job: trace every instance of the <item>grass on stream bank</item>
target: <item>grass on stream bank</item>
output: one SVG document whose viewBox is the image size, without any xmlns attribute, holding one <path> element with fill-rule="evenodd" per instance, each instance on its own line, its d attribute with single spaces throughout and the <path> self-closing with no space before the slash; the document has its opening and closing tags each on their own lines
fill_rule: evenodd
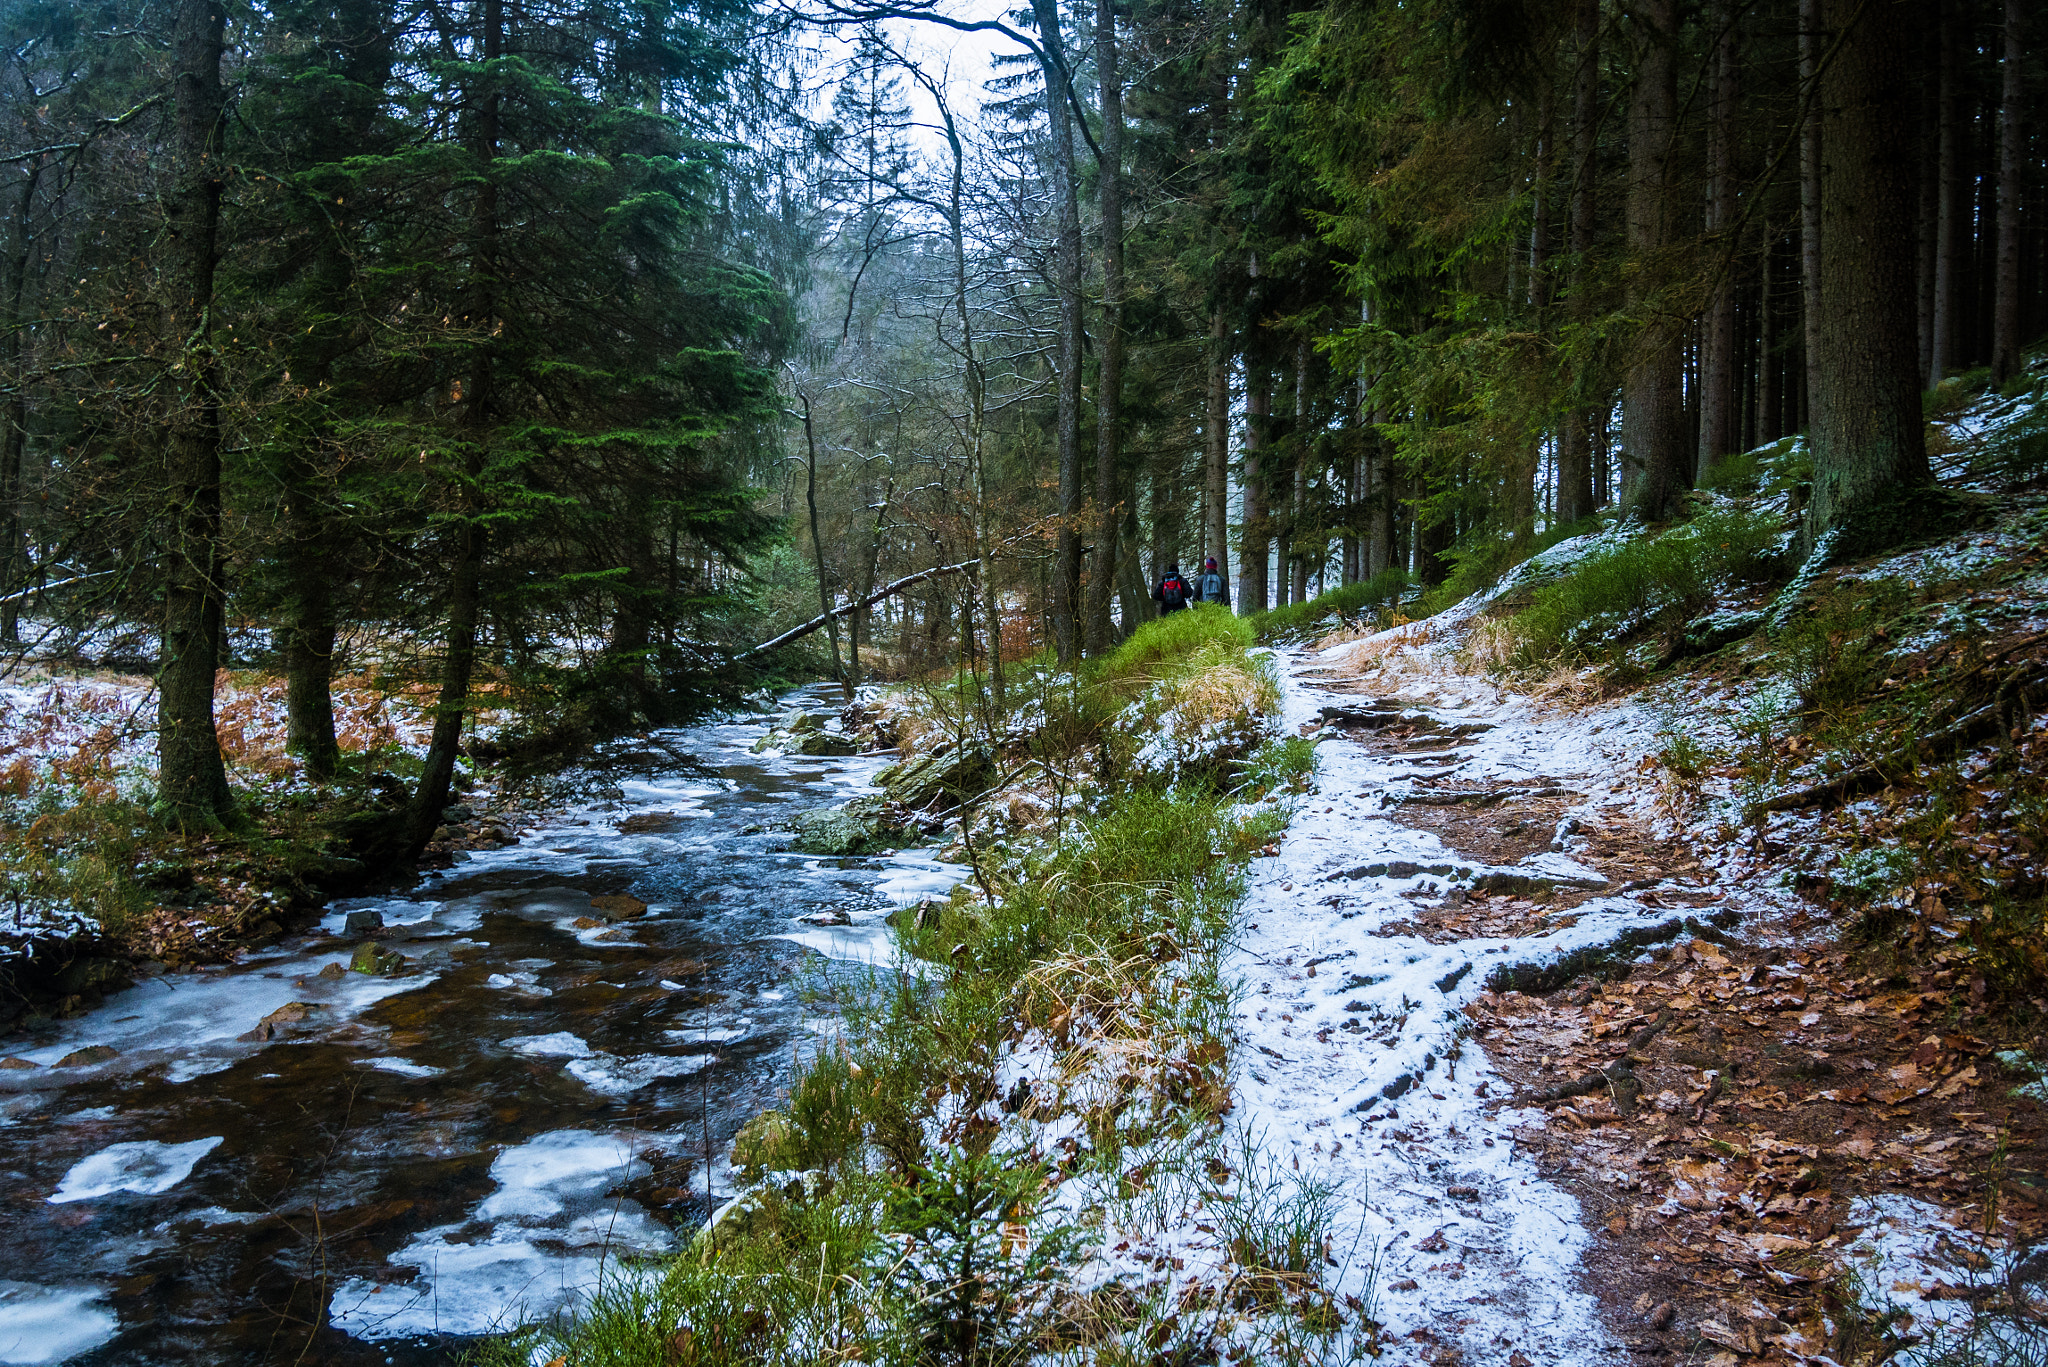
<svg viewBox="0 0 2048 1367">
<path fill-rule="evenodd" d="M 977 879 L 901 918 L 901 963 L 835 995 L 845 1031 L 804 1068 L 784 1106 L 749 1123 L 733 1146 L 746 1196 L 682 1254 L 662 1264 L 619 1267 L 576 1322 L 531 1328 L 490 1345 L 480 1362 L 618 1367 L 827 1362 L 990 1364 L 1036 1360 L 1117 1364 L 1208 1358 L 1288 1364 L 1346 1360 L 1372 1343 L 1369 1305 L 1340 1303 L 1323 1289 L 1331 1192 L 1268 1161 L 1234 1123 L 1228 1026 L 1236 988 L 1224 972 L 1247 861 L 1278 836 L 1315 763 L 1310 744 L 1272 740 L 1278 684 L 1243 622 L 1222 612 L 1181 614 L 1150 625 L 1085 678 L 1019 674 L 1001 710 L 966 680 L 924 699 L 927 739 L 978 723 L 981 741 L 1027 757 L 1010 772 L 1071 790 L 1049 821 L 1005 833 L 1001 849 L 967 840 Z M 1170 1282 L 1119 1274 L 1105 1258 L 1117 1237 L 1173 1228 L 1204 1208 L 1232 1255 L 1227 1284 L 1167 1294 Z M 1236 759 L 1163 776 L 1136 758 L 1190 717 Z"/>
</svg>

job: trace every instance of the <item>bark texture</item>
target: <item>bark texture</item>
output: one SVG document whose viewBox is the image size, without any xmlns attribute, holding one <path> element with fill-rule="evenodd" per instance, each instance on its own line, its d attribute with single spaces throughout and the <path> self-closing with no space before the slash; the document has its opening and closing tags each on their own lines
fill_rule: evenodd
<svg viewBox="0 0 2048 1367">
<path fill-rule="evenodd" d="M 1597 0 L 1577 0 L 1574 21 L 1575 66 L 1571 118 L 1573 168 L 1568 208 L 1569 308 L 1572 319 L 1583 327 L 1594 315 L 1589 261 L 1596 239 L 1598 161 L 1600 8 Z M 1582 392 L 1564 414 L 1558 437 L 1557 466 L 1557 518 L 1564 523 L 1580 521 L 1595 510 L 1592 468 L 1592 417 Z"/>
<path fill-rule="evenodd" d="M 2006 0 L 2004 11 L 2004 49 L 2000 123 L 1996 255 L 1994 273 L 1991 364 L 1995 381 L 2002 383 L 2021 369 L 2020 303 L 2021 283 L 2021 219 L 2025 188 L 2024 63 L 2028 0 Z"/>
<path fill-rule="evenodd" d="M 1102 320 L 1099 344 L 1095 487 L 1097 514 L 1096 541 L 1089 584 L 1087 645 L 1091 654 L 1105 653 L 1115 641 L 1109 605 L 1115 585 L 1121 520 L 1121 408 L 1123 360 L 1124 247 L 1122 158 L 1123 132 L 1122 89 L 1113 0 L 1096 0 L 1095 47 L 1101 118 L 1098 200 L 1102 223 Z"/>
<path fill-rule="evenodd" d="M 169 819 L 188 831 L 216 826 L 234 812 L 214 724 L 214 688 L 224 621 L 220 412 L 211 324 L 223 167 L 219 146 L 225 98 L 220 74 L 225 42 L 225 10 L 218 0 L 181 0 L 175 19 L 173 161 L 175 168 L 164 246 L 171 340 L 180 353 L 174 376 L 176 405 L 167 424 L 166 451 L 170 479 L 162 662 L 158 679 L 160 795 Z"/>
<path fill-rule="evenodd" d="M 1912 127 L 1912 22 L 1904 7 L 1853 0 L 1824 0 L 1822 12 L 1839 44 L 1822 81 L 1823 139 L 1829 159 L 1822 186 L 1823 310 L 1812 428 L 1814 483 L 1806 533 L 1810 545 L 1833 531 L 1854 547 L 1886 543 L 1918 530 L 1938 503 L 1914 492 L 1930 483 L 1917 371 Z"/>
<path fill-rule="evenodd" d="M 1684 325 L 1668 314 L 1658 286 L 1660 259 L 1670 231 L 1670 170 L 1677 110 L 1675 46 L 1679 16 L 1676 0 L 1648 0 L 1634 10 L 1630 31 L 1636 71 L 1629 104 L 1627 237 L 1634 268 L 1629 277 L 1629 305 L 1642 327 L 1625 380 L 1623 397 L 1624 445 L 1632 469 L 1626 501 L 1647 520 L 1660 521 L 1673 515 L 1686 486 L 1688 434 L 1683 403 Z"/>
</svg>

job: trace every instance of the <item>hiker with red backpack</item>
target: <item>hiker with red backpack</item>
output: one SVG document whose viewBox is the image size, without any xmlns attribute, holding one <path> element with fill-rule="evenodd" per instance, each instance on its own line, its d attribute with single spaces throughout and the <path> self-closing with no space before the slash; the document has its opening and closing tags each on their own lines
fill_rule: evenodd
<svg viewBox="0 0 2048 1367">
<path fill-rule="evenodd" d="M 1194 589 L 1180 573 L 1176 564 L 1170 564 L 1153 592 L 1154 599 L 1159 604 L 1162 615 L 1187 608 L 1194 597 Z"/>
</svg>

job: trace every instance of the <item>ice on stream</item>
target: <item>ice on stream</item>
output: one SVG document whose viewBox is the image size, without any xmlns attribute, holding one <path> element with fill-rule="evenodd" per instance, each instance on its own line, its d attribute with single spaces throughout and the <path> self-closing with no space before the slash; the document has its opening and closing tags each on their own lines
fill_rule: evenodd
<svg viewBox="0 0 2048 1367">
<path fill-rule="evenodd" d="M 446 1070 L 428 1065 L 420 1064 L 402 1057 L 389 1056 L 356 1060 L 357 1065 L 371 1068 L 377 1071 L 417 1079 L 429 1078 L 443 1075 Z"/>
<path fill-rule="evenodd" d="M 471 1335 L 502 1331 L 582 1304 L 623 1254 L 659 1253 L 671 1246 L 672 1236 L 631 1200 L 605 1200 L 605 1191 L 650 1170 L 638 1154 L 650 1142 L 638 1134 L 570 1129 L 543 1134 L 500 1153 L 489 1170 L 497 1186 L 466 1221 L 424 1231 L 387 1261 L 418 1270 L 412 1282 L 378 1284 L 355 1278 L 337 1288 L 330 1308 L 331 1323 L 358 1338 L 378 1340 L 446 1334 Z M 471 1241 L 469 1232 L 479 1220 L 493 1224 L 486 1238 Z"/>
<path fill-rule="evenodd" d="M 94 1199 L 122 1192 L 158 1196 L 186 1180 L 199 1160 L 223 1142 L 222 1135 L 177 1144 L 149 1141 L 120 1142 L 85 1158 L 71 1168 L 47 1200 L 51 1205 Z"/>
<path fill-rule="evenodd" d="M 84 1353 L 110 1340 L 118 1330 L 118 1320 L 104 1305 L 99 1291 L 90 1287 L 41 1285 L 0 1279 L 0 1364 L 55 1364 Z"/>
<path fill-rule="evenodd" d="M 116 1056 L 91 1068 L 97 1074 L 125 1073 L 166 1065 L 170 1081 L 181 1082 L 228 1066 L 265 1046 L 241 1040 L 262 1018 L 293 1002 L 313 1005 L 319 1026 L 333 1027 L 355 1017 L 380 1001 L 424 987 L 437 979 L 433 972 L 382 978 L 352 972 L 338 979 L 319 979 L 318 971 L 339 956 L 332 947 L 298 954 L 253 956 L 249 962 L 269 972 L 179 974 L 148 980 L 109 999 L 107 1006 L 63 1023 L 37 1047 L 21 1051 L 20 1056 L 44 1069 L 81 1047 L 97 1045 L 113 1048 Z M 11 1086 L 41 1086 L 88 1073 L 83 1068 L 9 1075 Z"/>
<path fill-rule="evenodd" d="M 533 1057 L 568 1059 L 565 1071 L 599 1094 L 618 1096 L 629 1094 L 663 1078 L 687 1075 L 702 1069 L 714 1060 L 710 1054 L 617 1056 L 597 1050 L 571 1032 L 563 1031 L 544 1035 L 515 1037 L 505 1042 L 514 1052 Z"/>
</svg>

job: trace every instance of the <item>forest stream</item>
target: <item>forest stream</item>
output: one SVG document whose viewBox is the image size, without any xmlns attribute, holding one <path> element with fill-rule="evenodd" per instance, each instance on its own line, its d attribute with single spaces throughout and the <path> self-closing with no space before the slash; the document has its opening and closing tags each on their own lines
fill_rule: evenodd
<svg viewBox="0 0 2048 1367">
<path fill-rule="evenodd" d="M 952 883 L 959 873 L 922 853 L 835 860 L 785 852 L 787 837 L 762 827 L 863 790 L 890 755 L 826 758 L 750 754 L 766 715 L 665 731 L 613 747 L 589 769 L 605 798 L 546 820 L 522 839 L 388 894 L 332 904 L 318 927 L 221 969 L 151 978 L 16 1051 L 35 1067 L 0 1070 L 0 1359 L 7 1362 L 411 1364 L 446 1361 L 453 1342 L 578 1302 L 618 1255 L 660 1252 L 687 1240 L 713 1203 L 730 1193 L 724 1161 L 736 1128 L 776 1100 L 796 1059 L 837 1026 L 801 993 L 803 975 L 887 956 L 889 910 Z M 363 936 L 343 933 L 350 912 L 379 913 L 375 945 L 408 961 L 387 977 L 345 971 Z M 843 926 L 798 921 L 826 909 L 846 913 Z M 784 700 L 830 707 L 832 700 L 808 690 Z"/>
</svg>

